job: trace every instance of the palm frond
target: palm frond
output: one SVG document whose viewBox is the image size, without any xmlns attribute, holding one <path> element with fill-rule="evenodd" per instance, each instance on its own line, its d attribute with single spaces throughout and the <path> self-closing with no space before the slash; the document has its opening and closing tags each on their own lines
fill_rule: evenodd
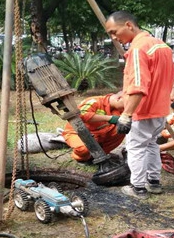
<svg viewBox="0 0 174 238">
<path fill-rule="evenodd" d="M 109 87 L 110 88 L 116 88 L 116 86 L 112 83 L 109 81 L 105 79 L 102 79 L 101 77 L 100 82 L 101 82 L 105 85 Z"/>
<path fill-rule="evenodd" d="M 110 58 L 105 58 L 100 54 L 91 55 L 90 53 L 86 53 L 84 58 L 82 60 L 81 57 L 76 53 L 73 53 L 69 54 L 64 54 L 62 60 L 56 60 L 55 63 L 58 66 L 61 71 L 65 73 L 65 77 L 66 79 L 71 81 L 71 86 L 77 89 L 84 79 L 88 80 L 89 88 L 93 88 L 98 84 L 96 83 L 101 81 L 103 83 L 105 82 L 104 77 L 105 77 L 105 73 L 108 72 L 113 69 L 116 69 L 116 66 L 112 64 L 114 64 L 115 60 Z M 107 86 L 111 87 L 115 86 L 107 81 Z"/>
</svg>

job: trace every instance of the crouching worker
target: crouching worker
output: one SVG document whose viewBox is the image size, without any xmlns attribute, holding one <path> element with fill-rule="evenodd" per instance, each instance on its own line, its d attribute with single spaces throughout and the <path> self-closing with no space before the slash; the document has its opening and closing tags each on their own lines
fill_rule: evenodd
<svg viewBox="0 0 174 238">
<path fill-rule="evenodd" d="M 81 102 L 78 107 L 80 111 L 80 117 L 92 135 L 99 144 L 106 154 L 107 154 L 112 150 L 119 146 L 124 139 L 125 135 L 121 134 L 117 134 L 116 124 L 118 119 L 120 115 L 123 110 L 122 92 L 115 94 L 108 94 L 104 96 L 96 96 L 87 98 Z M 89 151 L 82 140 L 79 137 L 77 133 L 70 124 L 69 121 L 65 126 L 65 128 L 62 135 L 65 139 L 66 143 L 73 149 L 71 156 L 74 159 L 79 162 L 86 162 L 92 161 L 92 159 Z"/>
<path fill-rule="evenodd" d="M 174 138 L 172 138 L 173 136 L 174 130 L 173 132 L 174 126 L 174 113 L 171 114 L 166 117 L 167 121 L 167 122 L 171 127 L 172 132 L 169 132 L 167 128 L 162 131 L 161 133 L 161 137 L 159 137 L 159 141 L 162 143 L 159 143 L 160 153 L 162 165 L 162 168 L 168 172 L 174 174 L 174 159 L 173 155 L 169 152 L 167 151 L 171 151 L 174 150 Z M 174 111 L 174 105 L 172 102 L 171 107 Z M 173 134 L 170 134 L 171 133 Z"/>
</svg>

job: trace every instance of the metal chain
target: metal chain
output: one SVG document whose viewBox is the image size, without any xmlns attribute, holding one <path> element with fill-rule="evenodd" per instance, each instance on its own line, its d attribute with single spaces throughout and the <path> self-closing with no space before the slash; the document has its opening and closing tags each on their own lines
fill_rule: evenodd
<svg viewBox="0 0 174 238">
<path fill-rule="evenodd" d="M 22 43 L 22 39 L 21 37 L 24 29 L 24 24 L 21 27 L 20 13 L 19 8 L 19 6 L 17 10 L 18 19 L 16 28 L 18 33 L 19 33 L 18 39 L 19 39 L 18 43 L 16 47 L 16 51 L 18 51 L 18 54 L 19 58 L 15 60 L 17 60 L 17 67 L 20 63 L 20 68 L 19 72 L 20 76 L 19 78 L 21 83 L 21 93 L 20 95 L 21 101 L 20 116 L 21 114 L 20 128 L 21 134 L 20 132 L 21 144 L 21 157 L 22 171 L 26 171 L 27 178 L 29 178 L 29 166 L 28 151 L 28 147 L 27 128 L 27 119 L 26 102 L 25 89 L 24 70 L 24 65 L 21 63 L 23 59 Z M 26 0 L 23 0 L 22 13 L 22 17 L 23 23 L 24 23 L 24 19 L 25 11 Z M 24 155 L 24 143 L 26 148 L 26 152 Z M 25 167 L 26 164 L 26 169 Z M 26 159 L 26 163 L 25 161 Z"/>
<path fill-rule="evenodd" d="M 23 135 L 23 131 L 25 131 L 25 135 L 27 135 L 26 118 L 26 105 L 24 85 L 24 70 L 22 70 L 23 65 L 22 62 L 22 47 L 21 28 L 21 24 L 19 6 L 18 0 L 15 0 L 14 18 L 15 32 L 15 42 L 16 64 L 16 131 L 15 142 L 14 155 L 12 177 L 11 188 L 9 196 L 8 211 L 7 211 L 5 219 L 9 218 L 14 209 L 14 203 L 13 199 L 14 189 L 14 185 L 16 177 L 17 166 L 18 156 L 18 149 L 19 131 L 20 133 L 21 139 Z M 22 154 L 21 158 L 22 167 L 24 170 L 24 157 Z M 27 171 L 29 171 L 28 160 L 28 153 L 26 153 L 27 161 Z M 27 150 L 27 136 L 25 136 L 26 140 L 25 142 L 26 148 L 26 152 Z M 27 176 L 29 177 L 29 172 L 27 172 Z M 23 125 L 24 123 L 24 127 L 23 129 Z M 23 148 L 22 149 L 21 151 L 23 151 Z M 23 144 L 21 146 L 23 147 Z M 19 69 L 20 66 L 20 71 Z"/>
<path fill-rule="evenodd" d="M 23 145 L 21 142 L 21 148 L 22 158 L 26 160 L 25 162 L 26 168 L 23 169 L 26 169 L 26 175 L 28 179 L 29 177 L 29 164 L 28 153 L 28 149 L 27 124 L 27 113 L 25 88 L 24 65 L 20 62 L 22 62 L 23 58 L 22 43 L 22 39 L 20 38 L 20 39 L 18 47 L 19 55 L 19 63 L 21 63 L 20 68 L 21 84 L 21 99 L 22 104 L 21 111 L 22 116 L 21 127 L 24 130 L 21 130 L 21 136 L 24 140 Z M 26 0 L 23 0 L 22 15 L 23 22 L 24 22 Z M 21 37 L 23 30 L 24 24 L 23 25 L 23 27 L 21 27 L 21 23 L 20 18 L 18 22 L 19 27 L 16 27 L 20 29 L 20 37 Z M 24 155 L 24 143 L 26 148 L 26 152 Z M 18 9 L 18 16 L 19 14 L 19 7 Z M 25 137 L 23 138 L 23 135 L 25 135 Z"/>
</svg>

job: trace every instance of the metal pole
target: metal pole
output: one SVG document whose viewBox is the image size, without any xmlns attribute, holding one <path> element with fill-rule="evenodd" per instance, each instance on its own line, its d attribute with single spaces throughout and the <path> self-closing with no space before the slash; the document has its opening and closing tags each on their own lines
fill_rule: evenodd
<svg viewBox="0 0 174 238">
<path fill-rule="evenodd" d="M 100 22 L 104 28 L 105 30 L 105 24 L 106 20 L 103 14 L 96 3 L 95 0 L 87 0 L 94 12 L 98 18 Z M 123 57 L 125 52 L 120 44 L 117 40 L 112 39 L 112 41 L 117 50 L 121 57 Z"/>
<path fill-rule="evenodd" d="M 1 104 L 1 111 L 0 132 L 0 183 L 0 221 L 2 221 L 3 217 L 3 198 L 5 182 L 6 159 L 7 140 L 8 124 L 8 115 L 10 92 L 11 67 L 12 45 L 13 20 L 14 6 L 14 0 L 6 0 L 6 6 L 5 27 L 5 32 L 4 47 L 3 64 L 2 83 Z"/>
</svg>

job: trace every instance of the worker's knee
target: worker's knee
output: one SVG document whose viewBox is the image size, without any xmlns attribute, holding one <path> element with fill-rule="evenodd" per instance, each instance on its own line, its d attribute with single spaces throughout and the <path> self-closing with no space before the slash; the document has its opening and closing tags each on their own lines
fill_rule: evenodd
<svg viewBox="0 0 174 238">
<path fill-rule="evenodd" d="M 91 157 L 90 154 L 89 150 L 84 146 L 79 146 L 81 147 L 75 148 L 73 149 L 72 158 L 78 161 L 88 161 L 90 158 Z"/>
</svg>

